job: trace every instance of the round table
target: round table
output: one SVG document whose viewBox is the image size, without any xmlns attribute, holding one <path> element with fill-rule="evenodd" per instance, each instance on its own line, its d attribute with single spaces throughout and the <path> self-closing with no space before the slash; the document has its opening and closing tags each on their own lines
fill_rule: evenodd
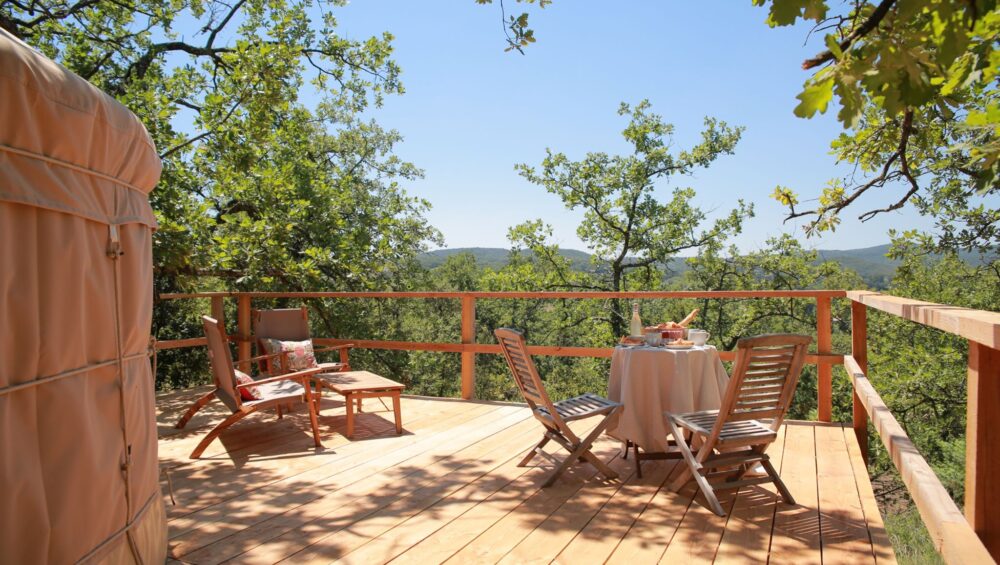
<svg viewBox="0 0 1000 565">
<path fill-rule="evenodd" d="M 606 433 L 623 441 L 628 440 L 650 453 L 666 453 L 668 449 L 668 429 L 663 415 L 665 411 L 679 413 L 719 408 L 729 380 L 717 350 L 712 346 L 695 346 L 690 349 L 680 350 L 642 346 L 617 346 L 613 353 L 608 391 L 608 399 L 623 403 L 623 410 L 610 424 Z"/>
</svg>

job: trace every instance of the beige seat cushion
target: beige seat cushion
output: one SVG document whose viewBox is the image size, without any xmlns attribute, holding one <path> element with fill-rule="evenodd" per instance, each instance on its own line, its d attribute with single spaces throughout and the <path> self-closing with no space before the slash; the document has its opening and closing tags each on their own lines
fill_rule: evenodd
<svg viewBox="0 0 1000 565">
<path fill-rule="evenodd" d="M 303 387 L 299 382 L 291 380 L 283 380 L 281 381 L 272 382 L 261 384 L 256 387 L 261 396 L 261 400 L 245 403 L 250 404 L 271 400 L 282 397 L 292 399 L 296 397 L 302 397 L 305 392 Z"/>
</svg>

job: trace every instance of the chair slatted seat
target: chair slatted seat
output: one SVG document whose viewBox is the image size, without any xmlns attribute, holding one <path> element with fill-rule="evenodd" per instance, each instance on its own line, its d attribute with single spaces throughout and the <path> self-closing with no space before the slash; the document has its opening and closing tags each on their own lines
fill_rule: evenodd
<svg viewBox="0 0 1000 565">
<path fill-rule="evenodd" d="M 622 405 L 595 394 L 590 393 L 557 402 L 552 402 L 527 351 L 523 335 L 516 330 L 501 328 L 494 331 L 517 385 L 534 416 L 545 427 L 545 433 L 539 443 L 517 464 L 521 467 L 527 465 L 536 454 L 552 460 L 557 467 L 542 486 L 551 486 L 576 461 L 588 461 L 608 479 L 615 479 L 618 475 L 591 452 L 591 445 L 610 423 L 609 419 L 621 410 Z M 568 422 L 603 415 L 601 420 L 586 437 L 581 439 L 568 427 Z M 553 441 L 571 453 L 565 459 L 559 460 L 542 449 L 549 441 Z"/>
<path fill-rule="evenodd" d="M 812 340 L 808 335 L 777 334 L 741 339 L 737 345 L 737 353 L 731 378 L 719 410 L 711 410 L 677 414 L 665 413 L 666 420 L 687 467 L 670 486 L 677 491 L 693 477 L 712 511 L 721 516 L 725 513 L 715 493 L 716 488 L 737 488 L 755 484 L 774 483 L 785 501 L 794 505 L 794 500 L 769 461 L 766 449 L 775 439 L 789 407 L 803 366 L 807 347 Z M 766 476 L 746 477 L 749 470 L 758 463 L 764 468 Z M 684 431 L 692 435 L 690 442 L 684 440 Z M 700 443 L 696 454 L 690 447 Z"/>
</svg>

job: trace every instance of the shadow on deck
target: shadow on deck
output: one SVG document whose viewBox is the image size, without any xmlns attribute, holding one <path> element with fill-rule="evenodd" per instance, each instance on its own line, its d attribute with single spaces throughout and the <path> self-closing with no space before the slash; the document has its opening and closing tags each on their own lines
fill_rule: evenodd
<svg viewBox="0 0 1000 565">
<path fill-rule="evenodd" d="M 313 562 L 401 563 L 554 561 L 584 563 L 620 562 L 641 563 L 672 560 L 818 563 L 822 561 L 894 562 L 853 432 L 838 425 L 790 421 L 769 452 L 799 504 L 786 506 L 770 487 L 751 487 L 720 496 L 730 515 L 721 519 L 706 509 L 691 485 L 677 494 L 666 488 L 677 469 L 673 461 L 645 462 L 641 480 L 635 475 L 633 464 L 618 457 L 619 444 L 607 437 L 594 450 L 622 475 L 618 481 L 603 481 L 590 465 L 578 465 L 549 489 L 539 488 L 552 467 L 538 457 L 525 469 L 515 464 L 542 432 L 523 405 L 416 397 L 402 398 L 404 434 L 395 436 L 391 413 L 376 400 L 367 400 L 352 442 L 341 435 L 346 425 L 342 401 L 325 396 L 320 421 L 324 449 L 314 450 L 303 409 L 276 422 L 273 414 L 255 415 L 230 429 L 197 462 L 186 458 L 209 426 L 224 417 L 222 406 L 214 401 L 181 431 L 171 427 L 189 403 L 207 390 L 203 388 L 158 395 L 161 466 L 168 469 L 177 505 L 170 504 L 165 477 L 171 558 L 186 563 L 216 563 L 231 559 L 242 563 Z"/>
</svg>

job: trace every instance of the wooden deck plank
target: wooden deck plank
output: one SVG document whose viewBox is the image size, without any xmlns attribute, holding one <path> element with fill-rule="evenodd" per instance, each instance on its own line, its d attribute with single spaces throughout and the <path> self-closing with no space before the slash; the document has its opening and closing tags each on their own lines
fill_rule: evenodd
<svg viewBox="0 0 1000 565">
<path fill-rule="evenodd" d="M 380 521 L 369 529 L 382 531 L 370 537 L 354 535 L 369 525 L 352 525 L 347 537 L 338 535 L 332 544 L 317 544 L 288 559 L 289 563 L 318 562 L 328 562 L 332 556 L 343 562 L 353 563 L 386 562 L 420 541 L 472 507 L 487 499 L 501 489 L 507 490 L 511 482 L 531 471 L 530 467 L 516 467 L 519 460 L 537 437 L 538 424 L 532 421 L 534 433 L 524 435 L 517 439 L 518 448 L 502 446 L 492 452 L 493 457 L 490 463 L 494 469 L 475 478 L 467 485 L 454 488 L 447 481 L 427 488 L 412 500 L 399 502 L 393 506 L 417 508 L 415 512 L 407 514 L 396 508 L 388 508 L 375 518 Z M 536 489 L 542 483 L 539 479 Z"/>
<path fill-rule="evenodd" d="M 403 522 L 388 530 L 341 558 L 338 562 L 345 563 L 382 563 L 390 561 L 469 510 L 507 487 L 514 481 L 532 469 L 516 466 L 526 450 L 517 451 L 506 448 L 505 453 L 510 457 L 501 465 L 462 488 L 455 490 L 440 498 L 434 505 L 422 509 L 420 513 L 409 517 Z M 528 446 L 536 434 L 521 440 L 521 448 Z"/>
<path fill-rule="evenodd" d="M 556 560 L 565 563 L 604 562 L 617 548 L 619 540 L 625 537 L 637 518 L 664 484 L 676 465 L 677 461 L 652 461 L 643 464 L 643 477 L 639 478 L 634 474 L 560 553 Z"/>
<path fill-rule="evenodd" d="M 719 493 L 731 516 L 722 519 L 709 512 L 691 482 L 678 494 L 666 488 L 679 466 L 673 461 L 646 462 L 643 480 L 633 475 L 634 463 L 617 458 L 620 444 L 609 438 L 598 440 L 595 451 L 622 474 L 618 481 L 604 481 L 590 465 L 576 465 L 550 489 L 539 487 L 552 469 L 550 462 L 536 459 L 526 468 L 515 465 L 542 431 L 524 406 L 412 397 L 402 399 L 406 435 L 395 436 L 390 414 L 373 402 L 358 423 L 359 441 L 349 441 L 340 434 L 345 422 L 342 402 L 327 398 L 320 424 L 325 450 L 310 450 L 306 414 L 300 410 L 275 423 L 273 413 L 237 425 L 203 460 L 187 461 L 188 452 L 223 414 L 210 405 L 182 431 L 171 426 L 202 390 L 187 390 L 157 396 L 162 465 L 169 467 L 179 505 L 170 509 L 171 562 L 204 563 L 346 562 L 351 563 L 529 562 L 590 563 L 703 562 L 756 563 L 764 561 L 806 563 L 895 562 L 853 431 L 838 425 L 788 422 L 769 453 L 799 504 L 785 505 L 770 485 Z M 588 429 L 590 421 L 573 424 Z"/>
<path fill-rule="evenodd" d="M 718 549 L 715 561 L 719 563 L 737 563 L 742 562 L 765 563 L 769 555 L 776 505 L 785 504 L 773 483 L 741 488 Z M 781 470 L 785 449 L 786 427 L 781 427 L 777 438 L 767 451 L 775 468 Z"/>
<path fill-rule="evenodd" d="M 693 481 L 689 481 L 681 491 L 681 495 L 687 498 L 694 497 L 671 540 L 659 561 L 661 563 L 709 563 L 713 562 L 736 498 L 737 493 L 731 490 L 717 490 L 716 494 L 722 507 L 728 514 L 724 517 L 717 516 L 707 507 L 703 497 Z"/>
<path fill-rule="evenodd" d="M 330 453 L 328 464 L 270 482 L 257 489 L 173 521 L 171 527 L 184 530 L 182 535 L 172 536 L 171 547 L 172 554 L 177 557 L 277 515 L 319 497 L 334 483 L 343 479 L 356 480 L 405 462 L 414 456 L 433 447 L 443 439 L 430 432 L 437 426 L 441 432 L 465 425 L 475 427 L 487 424 L 501 414 L 516 409 L 491 406 L 482 406 L 462 414 L 458 420 L 446 420 L 428 428 L 428 433 L 423 436 L 396 436 L 381 439 L 379 450 L 374 452 L 379 457 L 372 459 L 373 447 L 362 442 L 354 442 L 350 447 L 356 447 L 349 455 Z"/>
<path fill-rule="evenodd" d="M 551 469 L 532 465 L 524 468 L 525 472 L 509 483 L 501 490 L 492 494 L 457 518 L 437 530 L 409 548 L 392 562 L 401 564 L 410 563 L 418 565 L 443 562 L 461 550 L 468 544 L 507 515 L 533 493 L 537 491 L 546 478 Z M 537 439 L 537 423 L 534 423 L 536 432 L 532 439 Z"/>
<path fill-rule="evenodd" d="M 617 456 L 609 465 L 621 478 L 616 481 L 594 481 L 588 484 L 553 512 L 503 558 L 500 563 L 510 564 L 527 563 L 547 563 L 555 559 L 564 548 L 584 529 L 606 504 L 621 488 L 622 482 L 630 479 L 635 466 Z"/>
<path fill-rule="evenodd" d="M 859 495 L 842 428 L 838 426 L 816 426 L 814 430 L 816 439 L 817 476 L 820 520 L 820 533 L 824 565 L 841 563 L 854 565 L 874 562 L 874 555 Z"/>
<path fill-rule="evenodd" d="M 863 459 L 860 446 L 851 428 L 844 428 L 843 431 L 860 496 L 867 526 L 870 534 L 876 561 L 881 564 L 896 564 L 895 554 L 885 529 L 881 514 L 876 502 L 870 477 Z"/>
<path fill-rule="evenodd" d="M 306 561 L 306 553 L 299 553 L 312 548 L 318 556 L 329 546 L 333 555 L 327 561 L 347 550 L 347 540 L 352 533 L 369 527 L 372 522 L 387 523 L 386 515 L 396 516 L 403 520 L 407 512 L 416 512 L 433 501 L 431 494 L 433 490 L 449 487 L 460 488 L 473 478 L 489 471 L 492 458 L 509 458 L 524 442 L 525 426 L 515 425 L 495 434 L 489 434 L 477 441 L 472 438 L 464 438 L 465 447 L 452 455 L 436 453 L 425 461 L 413 460 L 400 468 L 400 473 L 379 473 L 340 490 L 328 493 L 325 497 L 272 520 L 253 527 L 247 536 L 236 536 L 227 542 L 239 541 L 242 549 L 252 552 L 239 556 L 240 563 L 273 563 L 297 554 L 296 562 Z M 364 543 L 369 537 L 361 537 L 357 543 Z"/>
<path fill-rule="evenodd" d="M 501 559 L 564 503 L 575 495 L 595 477 L 597 471 L 589 465 L 575 465 L 568 471 L 551 487 L 536 490 L 527 499 L 444 562 L 457 564 L 476 563 L 495 563 Z M 606 438 L 595 442 L 594 453 L 603 460 L 608 461 L 618 452 L 620 442 Z"/>
<path fill-rule="evenodd" d="M 259 473 L 270 467 L 278 466 L 286 477 L 294 470 L 285 464 L 295 459 L 295 464 L 304 470 L 322 464 L 332 455 L 342 454 L 344 449 L 351 450 L 352 443 L 344 437 L 329 415 L 325 414 L 318 421 L 324 448 L 316 451 L 308 432 L 309 426 L 306 412 L 288 414 L 282 421 L 276 421 L 273 414 L 256 414 L 227 431 L 218 441 L 214 442 L 203 458 L 196 462 L 188 459 L 189 452 L 207 431 L 208 427 L 190 432 L 184 437 L 171 436 L 165 443 L 180 443 L 180 451 L 160 453 L 161 464 L 171 470 L 178 506 L 168 509 L 171 519 L 221 501 L 220 494 L 237 496 L 239 491 L 222 493 L 216 490 L 204 488 L 205 484 L 243 486 L 243 492 L 259 487 L 253 474 L 248 475 L 245 470 L 248 461 L 254 460 L 253 469 Z M 411 438 L 438 419 L 459 416 L 464 410 L 446 409 L 428 402 L 407 401 L 403 408 L 408 422 L 403 434 Z M 393 423 L 382 415 L 369 418 L 359 427 L 357 440 L 373 437 L 395 436 Z"/>
<path fill-rule="evenodd" d="M 659 560 L 671 542 L 683 518 L 692 502 L 692 494 L 690 490 L 679 493 L 671 491 L 668 487 L 674 476 L 684 468 L 682 463 L 677 463 L 670 472 L 665 482 L 634 522 L 608 559 L 608 564 L 633 565 L 640 563 L 653 563 Z"/>
<path fill-rule="evenodd" d="M 779 472 L 797 504 L 793 506 L 779 504 L 775 508 L 769 563 L 787 563 L 798 565 L 805 563 L 820 563 L 821 555 L 817 490 L 816 450 L 814 426 L 802 423 L 785 423 L 785 447 Z"/>
<path fill-rule="evenodd" d="M 244 446 L 228 439 L 230 431 L 223 435 L 223 441 L 217 443 L 221 450 L 214 455 L 195 462 L 187 458 L 187 448 L 179 464 L 173 465 L 175 493 L 182 502 L 172 517 L 195 511 L 208 504 L 219 502 L 216 491 L 204 488 L 204 484 L 225 484 L 231 481 L 245 487 L 246 492 L 260 486 L 245 471 L 246 464 L 253 458 L 253 468 L 260 471 L 276 465 L 282 469 L 284 478 L 293 470 L 285 465 L 296 454 L 296 447 L 289 445 L 282 426 L 287 425 L 307 439 L 303 425 L 309 426 L 305 413 L 288 415 L 285 419 L 290 422 L 278 422 L 261 419 L 247 422 L 245 428 L 252 428 L 260 438 L 257 445 Z M 414 414 L 409 418 L 403 434 L 409 441 L 434 426 L 438 426 L 473 410 L 485 411 L 489 408 L 472 406 L 447 409 L 424 402 L 416 403 L 406 400 L 403 406 Z M 297 457 L 296 465 L 303 470 L 323 465 L 329 457 L 360 449 L 365 443 L 347 440 L 325 417 L 319 419 L 324 448 L 318 451 L 313 448 L 310 440 L 301 457 Z M 369 437 L 396 437 L 392 422 L 371 418 L 359 427 L 357 440 Z M 231 430 L 235 436 L 240 433 L 242 422 Z M 191 445 L 201 438 L 199 434 L 192 438 Z M 167 460 L 165 464 L 170 465 L 175 462 Z"/>
<path fill-rule="evenodd" d="M 182 533 L 189 522 L 198 523 L 205 519 L 200 516 L 185 520 L 185 515 L 211 510 L 229 502 L 240 507 L 247 499 L 257 496 L 250 493 L 267 488 L 273 491 L 275 487 L 290 483 L 317 483 L 328 477 L 365 461 L 370 451 L 370 443 L 358 441 L 334 448 L 311 452 L 307 455 L 287 454 L 279 451 L 256 454 L 252 459 L 222 460 L 201 462 L 196 466 L 186 466 L 181 473 L 172 470 L 175 486 L 180 503 L 170 511 L 172 533 Z M 410 433 L 399 436 L 393 434 L 378 438 L 384 454 L 399 449 L 411 449 L 415 445 L 427 446 L 435 432 L 458 427 L 471 418 L 491 413 L 494 408 L 481 406 L 428 420 L 425 424 L 412 426 Z M 185 491 L 185 471 L 189 480 Z"/>
<path fill-rule="evenodd" d="M 286 434 L 301 434 L 311 444 L 307 415 L 304 409 L 299 406 L 278 421 L 274 410 L 252 415 L 226 432 L 224 441 L 213 442 L 206 451 L 202 458 L 208 460 L 221 455 L 233 460 L 238 452 L 245 450 L 256 455 L 267 449 L 266 443 L 278 443 L 279 437 Z M 219 410 L 205 416 L 200 426 L 190 422 L 184 430 L 178 430 L 170 426 L 168 436 L 161 435 L 159 457 L 163 460 L 169 460 L 172 465 L 183 465 L 190 462 L 189 453 L 209 429 L 229 414 Z M 348 441 L 342 436 L 347 423 L 343 402 L 327 397 L 322 400 L 322 410 L 319 416 L 321 436 L 325 442 L 332 441 L 336 444 L 343 444 Z M 410 426 L 434 414 L 453 413 L 457 410 L 426 399 L 407 397 L 403 408 L 404 424 Z M 383 414 L 381 418 L 361 418 L 359 425 L 368 424 L 372 431 L 382 432 L 387 419 Z M 220 403 L 214 402 L 207 407 L 217 408 Z M 380 405 L 374 404 L 380 411 L 385 414 Z"/>
</svg>

